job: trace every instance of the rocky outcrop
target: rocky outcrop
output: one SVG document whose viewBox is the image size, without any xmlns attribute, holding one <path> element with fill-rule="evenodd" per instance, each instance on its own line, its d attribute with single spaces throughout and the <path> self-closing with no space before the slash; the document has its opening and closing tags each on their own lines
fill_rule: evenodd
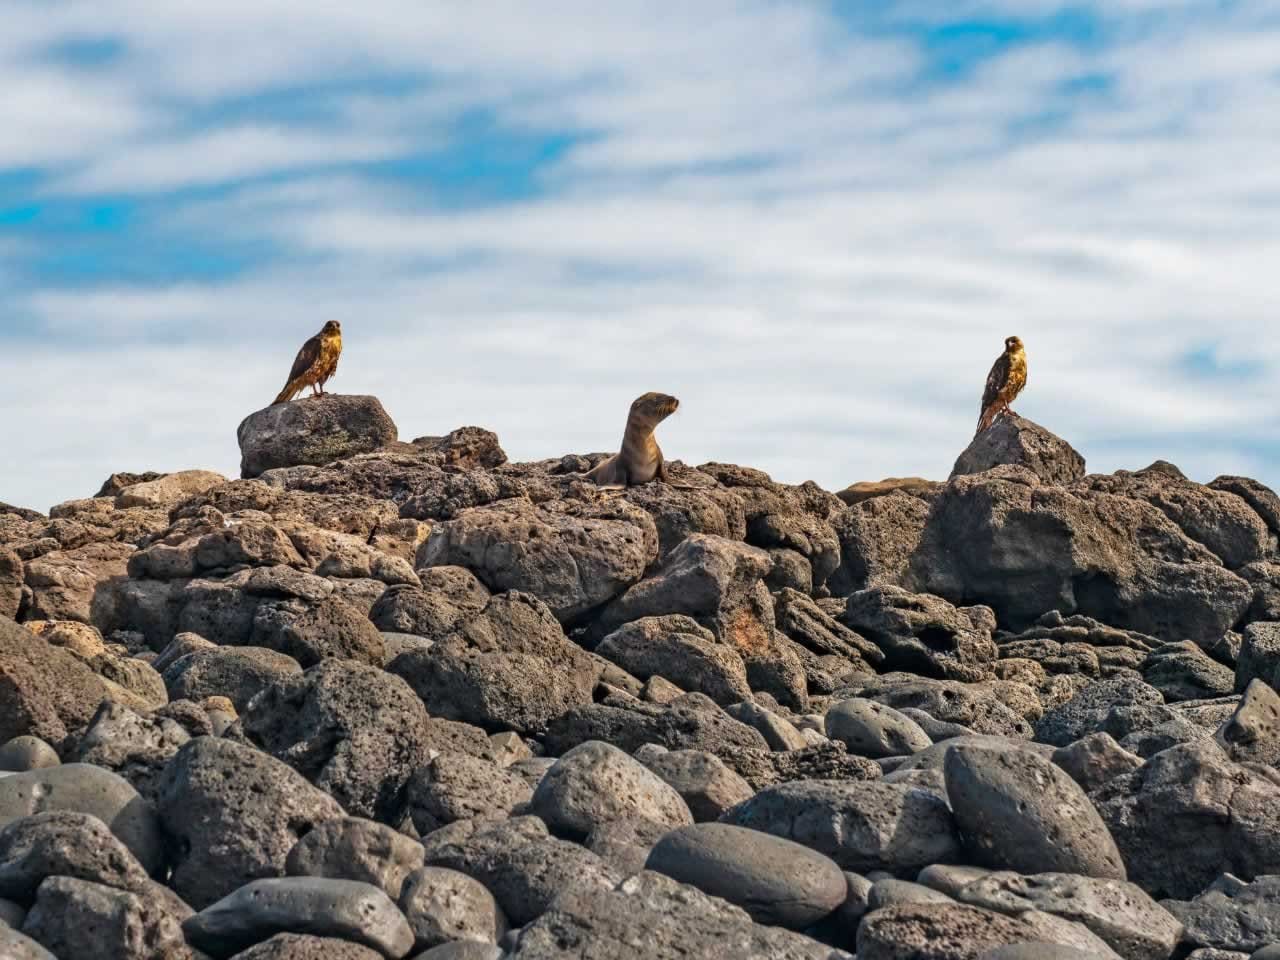
<svg viewBox="0 0 1280 960">
<path fill-rule="evenodd" d="M 1016 416 L 1006 415 L 998 418 L 991 427 L 977 435 L 957 460 L 950 478 L 982 473 L 1001 465 L 1011 465 L 1026 468 L 1044 483 L 1066 485 L 1085 478 L 1085 459 L 1065 441 L 1034 422 Z"/>
<path fill-rule="evenodd" d="M 381 448 L 397 440 L 397 429 L 376 397 L 328 395 L 269 406 L 248 416 L 238 427 L 237 436 L 241 452 L 241 477 L 252 478 L 274 468 L 302 465 L 323 465 Z"/>
</svg>

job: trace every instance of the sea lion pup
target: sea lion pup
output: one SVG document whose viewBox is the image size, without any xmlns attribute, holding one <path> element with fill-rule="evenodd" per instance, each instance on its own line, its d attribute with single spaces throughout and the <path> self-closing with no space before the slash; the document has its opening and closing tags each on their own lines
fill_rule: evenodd
<svg viewBox="0 0 1280 960">
<path fill-rule="evenodd" d="M 677 410 L 679 402 L 675 397 L 650 391 L 637 398 L 630 407 L 620 452 L 608 458 L 586 473 L 585 477 L 601 487 L 616 489 L 648 483 L 655 478 L 667 483 L 668 473 L 662 452 L 654 436 L 656 426 Z"/>
</svg>

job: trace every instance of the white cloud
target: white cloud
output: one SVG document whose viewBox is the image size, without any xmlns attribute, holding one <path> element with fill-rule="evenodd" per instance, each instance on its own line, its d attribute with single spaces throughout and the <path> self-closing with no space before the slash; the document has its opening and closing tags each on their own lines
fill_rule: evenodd
<svg viewBox="0 0 1280 960">
<path fill-rule="evenodd" d="M 0 360 L 0 403 L 13 410 L 52 383 L 58 390 L 20 418 L 22 461 L 0 474 L 0 499 L 47 502 L 91 491 L 109 470 L 205 465 L 233 471 L 238 419 L 274 394 L 298 344 L 328 317 L 343 319 L 349 345 L 335 388 L 379 394 L 407 437 L 474 422 L 497 429 L 511 455 L 529 459 L 614 445 L 627 402 L 643 389 L 668 389 L 685 402 L 662 432 L 668 454 L 691 461 L 732 460 L 833 487 L 884 475 L 944 475 L 972 431 L 982 380 L 1005 335 L 1017 331 L 1030 345 L 1031 383 L 1018 409 L 1068 436 L 1098 469 L 1140 466 L 1162 455 L 1203 478 L 1230 469 L 1277 477 L 1280 346 L 1268 337 L 1280 233 L 1280 170 L 1271 159 L 1280 125 L 1280 26 L 1260 21 L 1261 3 L 1242 3 L 1208 23 L 1186 4 L 1165 3 L 1169 16 L 1129 18 L 1155 0 L 1096 8 L 1110 32 L 1100 47 L 1047 42 L 1013 48 L 952 83 L 918 83 L 923 54 L 907 36 L 862 35 L 807 3 L 710 2 L 654 12 L 650 4 L 484 2 L 442 6 L 395 1 L 370 11 L 344 5 L 234 2 L 196 7 L 129 0 L 106 22 L 100 5 L 69 4 L 47 30 L 30 16 L 0 48 L 0 80 L 31 63 L 58 32 L 106 25 L 125 36 L 125 54 L 97 70 L 87 114 L 62 104 L 58 84 L 83 84 L 82 68 L 39 66 L 53 134 L 21 149 L 61 175 L 60 189 L 150 191 L 261 176 L 268 180 L 175 208 L 166 223 L 177 235 L 274 244 L 282 256 L 230 281 L 168 287 L 42 288 L 15 296 L 48 330 L 49 343 Z M 372 181 L 340 166 L 442 144 L 452 117 L 469 108 L 493 109 L 504 126 L 587 136 L 541 177 L 545 190 L 519 202 L 452 209 L 429 187 Z M 431 78 L 423 88 L 335 92 L 337 122 L 240 122 L 192 132 L 178 123 L 193 106 L 273 88 L 298 88 L 368 72 Z M 1003 0 L 970 8 L 1034 16 L 1065 7 L 1047 0 Z M 1188 356 L 1213 345 L 1224 368 L 1259 372 L 1209 377 L 1188 369 Z M 1063 93 L 1068 82 L 1100 75 L 1108 84 L 1084 97 Z M 11 109 L 40 114 L 41 98 Z"/>
</svg>

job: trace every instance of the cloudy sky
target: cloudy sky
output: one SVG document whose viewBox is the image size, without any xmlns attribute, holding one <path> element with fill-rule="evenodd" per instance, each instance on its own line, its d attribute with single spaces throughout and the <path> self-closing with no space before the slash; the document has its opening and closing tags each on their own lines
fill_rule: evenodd
<svg viewBox="0 0 1280 960">
<path fill-rule="evenodd" d="M 628 401 L 650 388 L 678 394 L 684 407 L 659 433 L 669 458 L 752 463 L 789 482 L 813 479 L 831 488 L 888 475 L 944 476 L 972 433 L 984 376 L 1008 333 L 1026 340 L 1032 373 L 1019 410 L 1073 441 L 1096 471 L 1137 467 L 1163 456 L 1199 479 L 1239 471 L 1280 483 L 1280 338 L 1274 334 L 1280 264 L 1280 12 L 1273 0 L 872 0 L 841 2 L 510 0 L 337 2 L 244 0 L 179 5 L 169 0 L 0 0 L 0 499 L 38 507 L 92 493 L 110 471 L 205 467 L 237 471 L 236 424 L 278 392 L 298 345 L 331 317 L 342 321 L 348 345 L 333 390 L 378 395 L 407 439 L 472 423 L 495 429 L 515 460 L 616 447 Z"/>
</svg>

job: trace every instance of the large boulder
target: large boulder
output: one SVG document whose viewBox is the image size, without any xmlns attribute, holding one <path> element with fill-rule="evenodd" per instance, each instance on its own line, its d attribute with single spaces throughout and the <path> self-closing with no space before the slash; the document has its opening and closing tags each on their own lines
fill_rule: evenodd
<svg viewBox="0 0 1280 960">
<path fill-rule="evenodd" d="M 161 821 L 173 855 L 172 888 L 197 910 L 217 901 L 252 880 L 284 875 L 288 854 L 300 838 L 325 821 L 343 818 L 343 810 L 332 797 L 315 787 L 287 765 L 255 749 L 226 740 L 200 737 L 184 746 L 169 765 L 159 806 Z"/>
<path fill-rule="evenodd" d="M 713 633 L 687 616 L 674 614 L 660 617 L 645 617 L 627 624 L 607 636 L 595 651 L 642 681 L 659 675 L 686 691 L 703 693 L 722 705 L 737 703 L 751 698 L 746 666 L 740 654 L 730 645 L 717 642 Z"/>
<path fill-rule="evenodd" d="M 1270 944 L 1280 943 L 1280 876 L 1260 877 L 1247 885 L 1234 878 L 1226 877 L 1190 901 L 1168 900 L 1164 905 L 1185 927 L 1184 940 L 1191 946 L 1223 951 L 1253 952 Z"/>
<path fill-rule="evenodd" d="M 1085 477 L 1085 460 L 1069 443 L 1034 422 L 1015 416 L 1007 415 L 997 419 L 990 428 L 978 434 L 956 461 L 951 477 L 982 473 L 1000 465 L 1014 465 L 1028 468 L 1042 481 L 1049 484 L 1065 485 Z"/>
<path fill-rule="evenodd" d="M 719 642 L 729 645 L 744 659 L 751 688 L 768 692 L 790 707 L 802 708 L 808 703 L 805 673 L 792 644 L 776 630 L 773 600 L 764 581 L 774 564 L 766 551 L 723 538 L 700 534 L 689 537 L 668 555 L 656 572 L 634 586 L 605 609 L 592 629 L 599 635 L 635 619 L 673 614 L 685 614 L 709 629 Z"/>
<path fill-rule="evenodd" d="M 66 650 L 58 648 L 11 621 L 0 618 L 0 743 L 18 736 L 30 734 L 55 744 L 61 743 L 69 733 L 81 730 L 89 723 L 101 702 L 109 697 L 106 685 L 84 662 Z"/>
<path fill-rule="evenodd" d="M 467 567 L 492 591 L 523 591 L 541 598 L 561 622 L 570 622 L 610 601 L 640 579 L 648 565 L 657 557 L 657 534 L 650 514 L 626 501 L 615 499 L 599 501 L 557 500 L 536 504 L 524 499 L 505 500 L 493 505 L 461 511 L 456 518 L 436 525 L 417 555 L 418 568 L 446 565 Z"/>
<path fill-rule="evenodd" d="M 147 896 L 71 877 L 55 876 L 41 883 L 34 905 L 24 921 L 22 931 L 61 957 L 107 956 L 121 960 L 192 960 L 193 955 L 187 946 L 180 925 L 189 911 L 162 898 Z"/>
<path fill-rule="evenodd" d="M 872 587 L 850 595 L 841 619 L 846 625 L 876 643 L 885 654 L 884 667 L 890 670 L 903 670 L 935 678 L 969 681 L 992 677 L 992 663 L 997 659 L 998 649 L 991 636 L 996 622 L 991 610 L 982 606 L 958 608 L 940 597 L 923 594 L 912 594 L 898 587 Z"/>
<path fill-rule="evenodd" d="M 253 478 L 273 468 L 301 465 L 322 465 L 376 450 L 397 440 L 397 428 L 375 396 L 328 396 L 269 406 L 250 415 L 238 426 L 237 435 L 242 457 L 241 477 Z"/>
<path fill-rule="evenodd" d="M 427 710 L 405 681 L 378 668 L 352 661 L 328 660 L 302 674 L 287 676 L 271 685 L 252 701 L 241 720 L 246 738 L 288 764 L 337 799 L 350 814 L 375 819 L 389 819 L 401 809 L 405 785 L 414 769 L 427 760 Z"/>
<path fill-rule="evenodd" d="M 983 603 L 993 608 L 1000 622 L 1018 630 L 1034 623 L 1047 611 L 1081 613 L 1112 625 L 1137 630 L 1169 640 L 1217 641 L 1237 623 L 1254 598 L 1251 585 L 1226 568 L 1210 548 L 1195 540 L 1150 501 L 1080 483 L 1069 487 L 1046 485 L 1027 468 L 1002 466 L 985 473 L 953 478 L 934 503 L 920 546 L 912 557 L 910 576 L 915 589 L 936 594 L 956 603 Z"/>
</svg>

